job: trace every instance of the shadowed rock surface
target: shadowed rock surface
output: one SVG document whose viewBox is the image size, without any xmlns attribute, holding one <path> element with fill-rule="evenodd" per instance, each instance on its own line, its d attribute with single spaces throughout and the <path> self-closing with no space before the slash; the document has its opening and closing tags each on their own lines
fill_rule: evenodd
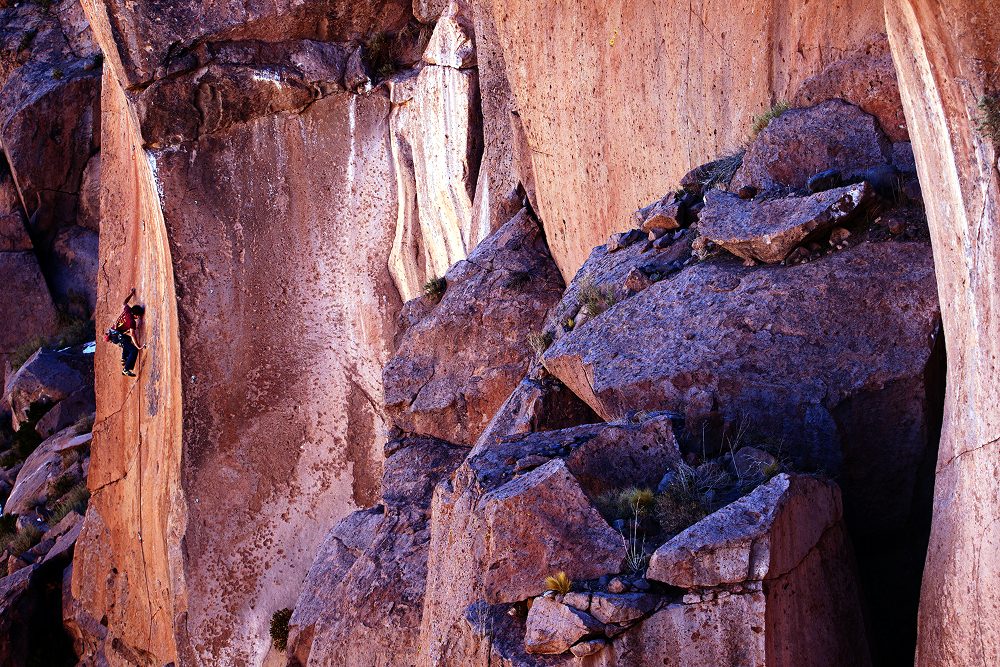
<svg viewBox="0 0 1000 667">
<path fill-rule="evenodd" d="M 564 285 L 549 254 L 540 226 L 525 209 L 478 247 L 468 259 L 455 265 L 445 276 L 444 293 L 426 316 L 405 331 L 394 358 L 386 365 L 383 378 L 388 413 L 404 431 L 429 435 L 462 444 L 473 444 L 527 371 L 532 354 L 528 339 L 535 324 L 543 320 L 550 307 L 558 301 Z"/>
</svg>

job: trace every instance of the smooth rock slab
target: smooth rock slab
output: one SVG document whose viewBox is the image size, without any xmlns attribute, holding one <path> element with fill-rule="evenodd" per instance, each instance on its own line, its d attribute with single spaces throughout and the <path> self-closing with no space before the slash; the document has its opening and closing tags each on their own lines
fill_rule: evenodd
<svg viewBox="0 0 1000 667">
<path fill-rule="evenodd" d="M 783 261 L 797 246 L 816 238 L 838 225 L 848 222 L 875 198 L 870 186 L 863 183 L 817 193 L 807 197 L 790 197 L 760 201 L 744 200 L 733 194 L 718 190 L 707 192 L 699 226 L 702 236 L 740 257 L 773 264 Z"/>
<path fill-rule="evenodd" d="M 841 520 L 842 514 L 839 489 L 832 483 L 801 475 L 790 475 L 782 473 L 749 494 L 699 521 L 658 548 L 651 558 L 647 574 L 648 578 L 681 588 L 709 587 L 775 578 L 786 574 L 799 564 L 830 527 Z"/>
</svg>

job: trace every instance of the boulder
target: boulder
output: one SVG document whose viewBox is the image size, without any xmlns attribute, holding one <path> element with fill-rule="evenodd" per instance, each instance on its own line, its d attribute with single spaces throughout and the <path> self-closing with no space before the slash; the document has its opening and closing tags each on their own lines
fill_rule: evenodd
<svg viewBox="0 0 1000 667">
<path fill-rule="evenodd" d="M 528 340 L 534 326 L 544 318 L 549 308 L 560 298 L 562 281 L 548 253 L 539 225 L 527 211 L 523 211 L 478 247 L 468 260 L 457 263 L 445 276 L 446 288 L 441 300 L 423 320 L 406 330 L 394 356 L 386 366 L 383 375 L 387 411 L 396 424 L 405 431 L 433 436 L 455 443 L 471 444 L 478 438 L 498 410 L 527 372 L 533 353 Z"/>
<path fill-rule="evenodd" d="M 475 444 L 472 453 L 480 453 L 494 445 L 505 436 L 563 429 L 583 424 L 592 424 L 602 421 L 588 406 L 551 375 L 539 364 L 535 363 L 529 372 L 498 410 Z"/>
<path fill-rule="evenodd" d="M 15 184 L 5 159 L 0 158 L 0 252 L 16 252 L 32 250 L 32 244 L 26 230 L 26 220 Z"/>
<path fill-rule="evenodd" d="M 3 509 L 5 513 L 28 514 L 34 511 L 37 506 L 46 502 L 49 481 L 59 476 L 64 470 L 62 453 L 70 449 L 84 447 L 91 441 L 91 434 L 78 435 L 75 429 L 70 428 L 44 441 L 27 458 L 17 477 L 16 481 Z"/>
<path fill-rule="evenodd" d="M 934 420 L 940 320 L 930 248 L 922 242 L 868 242 L 802 266 L 749 269 L 730 261 L 700 262 L 612 307 L 599 318 L 562 336 L 541 358 L 546 368 L 606 419 L 634 410 L 671 410 L 686 414 L 689 428 L 715 415 L 764 438 L 783 443 L 785 456 L 841 476 L 848 512 L 859 528 L 876 533 L 904 523 L 911 510 L 919 469 L 931 443 L 929 432 Z"/>
<path fill-rule="evenodd" d="M 812 107 L 787 111 L 769 124 L 750 145 L 737 172 L 729 186 L 732 193 L 749 184 L 759 191 L 789 188 L 802 189 L 812 175 L 830 169 L 838 169 L 847 176 L 859 173 L 867 168 L 892 162 L 892 145 L 875 118 L 853 105 L 841 100 L 830 100 Z"/>
<path fill-rule="evenodd" d="M 47 338 L 55 332 L 57 325 L 57 313 L 35 254 L 29 251 L 15 252 L 0 252 L 0 283 L 5 287 L 0 292 L 0 313 L 10 314 L 0 332 L 0 364 L 8 358 L 10 354 L 28 342 Z M 23 308 L 25 303 L 33 304 L 31 308 Z"/>
<path fill-rule="evenodd" d="M 656 230 L 670 231 L 685 225 L 686 221 L 682 204 L 672 193 L 659 200 L 633 213 L 633 222 L 645 232 L 652 232 Z"/>
<path fill-rule="evenodd" d="M 563 604 L 551 598 L 541 597 L 535 599 L 528 613 L 524 643 L 527 652 L 533 654 L 559 654 L 568 651 L 572 645 L 589 634 L 603 632 L 603 625 L 588 614 Z"/>
<path fill-rule="evenodd" d="M 718 190 L 709 191 L 705 199 L 705 207 L 701 214 L 699 229 L 704 237 L 737 256 L 766 263 L 782 262 L 797 246 L 818 238 L 835 227 L 850 222 L 874 200 L 874 191 L 865 183 L 815 193 L 806 197 L 787 197 L 756 202 L 744 200 L 735 195 Z"/>
<path fill-rule="evenodd" d="M 96 302 L 98 263 L 98 233 L 84 227 L 74 225 L 59 232 L 53 240 L 50 252 L 52 268 L 50 272 L 54 298 L 60 303 L 67 304 L 69 312 L 73 315 L 84 320 L 91 319 Z"/>
<path fill-rule="evenodd" d="M 49 437 L 76 423 L 80 419 L 95 412 L 95 399 L 93 387 L 87 386 L 71 394 L 51 408 L 45 414 L 38 422 L 35 427 L 36 432 L 44 439 Z"/>
<path fill-rule="evenodd" d="M 589 613 L 600 622 L 607 624 L 631 624 L 651 613 L 657 608 L 663 597 L 646 593 L 631 593 L 615 594 L 598 592 L 593 594 L 590 602 Z"/>
<path fill-rule="evenodd" d="M 421 630 L 420 664 L 470 664 L 479 642 L 460 612 L 474 603 L 501 607 L 505 603 L 520 602 L 545 592 L 544 578 L 562 570 L 575 582 L 620 572 L 625 552 L 622 536 L 611 528 L 593 506 L 590 497 L 608 490 L 634 485 L 655 485 L 666 469 L 680 460 L 669 414 L 641 414 L 613 424 L 597 424 L 544 432 L 512 435 L 479 444 L 451 479 L 440 484 L 434 495 L 427 588 Z"/>
<path fill-rule="evenodd" d="M 84 354 L 81 347 L 67 350 L 55 351 L 41 349 L 33 355 L 7 380 L 4 397 L 4 403 L 10 406 L 15 430 L 27 419 L 29 409 L 36 404 L 53 405 L 79 392 L 83 394 L 93 391 L 93 366 L 94 354 Z"/>
<path fill-rule="evenodd" d="M 794 569 L 818 543 L 827 530 L 843 520 L 839 490 L 834 483 L 821 481 L 812 477 L 782 473 L 744 497 L 720 509 L 679 534 L 657 549 L 650 561 L 647 577 L 679 588 L 700 588 L 779 578 Z"/>
<path fill-rule="evenodd" d="M 894 141 L 907 141 L 909 137 L 901 100 L 896 72 L 887 40 L 880 38 L 829 64 L 821 72 L 805 79 L 790 102 L 797 107 L 808 107 L 833 99 L 840 99 L 855 105 L 865 112 L 877 118 L 881 129 Z"/>
<path fill-rule="evenodd" d="M 481 501 L 484 521 L 488 528 L 485 538 L 484 569 L 483 577 L 487 601 L 491 603 L 515 602 L 539 593 L 545 577 L 557 571 L 565 571 L 571 578 L 592 579 L 620 569 L 625 553 L 621 538 L 595 509 L 563 461 L 555 459 L 523 475 L 484 495 Z"/>
<path fill-rule="evenodd" d="M 290 621 L 289 652 L 301 665 L 322 664 L 358 667 L 413 664 L 416 656 L 427 564 L 429 508 L 434 484 L 451 473 L 466 455 L 468 449 L 426 437 L 392 441 L 388 446 L 382 485 L 382 505 L 353 513 L 340 522 L 327 537 L 307 575 Z M 358 651 L 359 642 L 366 650 Z"/>
</svg>

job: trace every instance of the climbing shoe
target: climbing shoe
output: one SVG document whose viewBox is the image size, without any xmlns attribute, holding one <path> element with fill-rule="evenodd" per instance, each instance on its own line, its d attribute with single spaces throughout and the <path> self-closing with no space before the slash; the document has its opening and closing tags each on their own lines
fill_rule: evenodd
<svg viewBox="0 0 1000 667">
<path fill-rule="evenodd" d="M 122 373 L 124 376 L 135 377 L 136 377 L 136 374 L 126 369 L 123 369 Z"/>
</svg>

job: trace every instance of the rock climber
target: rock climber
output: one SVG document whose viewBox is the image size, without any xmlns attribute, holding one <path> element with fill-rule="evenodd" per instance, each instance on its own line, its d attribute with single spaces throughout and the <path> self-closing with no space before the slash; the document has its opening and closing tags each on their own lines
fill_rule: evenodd
<svg viewBox="0 0 1000 667">
<path fill-rule="evenodd" d="M 123 311 L 116 321 L 114 327 L 106 333 L 105 339 L 122 347 L 122 374 L 131 377 L 137 377 L 133 370 L 138 358 L 139 351 L 146 348 L 146 345 L 140 346 L 138 342 L 137 328 L 139 320 L 144 316 L 145 308 L 139 304 L 131 306 L 129 304 L 135 295 L 136 291 L 134 286 L 123 302 Z"/>
</svg>

